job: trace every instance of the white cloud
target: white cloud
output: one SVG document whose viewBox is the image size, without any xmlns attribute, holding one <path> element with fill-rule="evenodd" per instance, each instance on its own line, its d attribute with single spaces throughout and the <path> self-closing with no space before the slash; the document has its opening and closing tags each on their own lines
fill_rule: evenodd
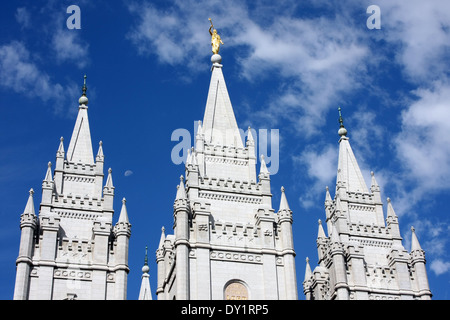
<svg viewBox="0 0 450 320">
<path fill-rule="evenodd" d="M 158 10 L 148 3 L 136 3 L 129 5 L 129 11 L 137 17 L 138 24 L 129 32 L 127 36 L 136 47 L 141 54 L 152 54 L 156 55 L 160 62 L 172 65 L 184 64 L 193 69 L 200 63 L 199 56 L 207 56 L 201 53 L 201 48 L 207 48 L 209 34 L 207 28 L 205 31 L 205 22 L 206 13 L 206 9 L 194 2 L 190 8 L 185 8 L 184 2 L 175 2 L 174 6 L 169 9 L 162 10 Z M 202 18 L 200 12 L 204 14 Z"/>
<path fill-rule="evenodd" d="M 446 261 L 443 261 L 439 259 L 432 261 L 430 267 L 433 272 L 438 276 L 442 274 L 447 273 L 450 269 L 450 262 Z"/>
<path fill-rule="evenodd" d="M 89 60 L 88 55 L 88 51 L 89 45 L 81 40 L 79 34 L 79 30 L 72 30 L 61 28 L 55 31 L 52 37 L 52 50 L 55 52 L 57 61 L 61 63 L 66 61 L 74 63 L 80 68 L 84 68 L 88 64 Z"/>
<path fill-rule="evenodd" d="M 420 185 L 421 190 L 434 191 L 450 188 L 450 182 L 448 178 L 450 172 L 450 83 L 435 82 L 433 87 L 428 89 L 418 89 L 414 92 L 418 99 L 409 106 L 402 114 L 402 130 L 395 140 L 395 144 L 397 151 L 397 156 L 408 174 L 408 179 L 413 181 Z"/>
<path fill-rule="evenodd" d="M 30 14 L 26 7 L 19 7 L 21 8 L 17 8 L 15 15 L 16 21 L 20 24 L 22 29 L 28 28 L 30 25 Z"/>
<path fill-rule="evenodd" d="M 386 40 L 396 47 L 396 60 L 403 68 L 410 81 L 416 83 L 420 83 L 425 80 L 434 79 L 438 79 L 447 72 L 446 68 L 442 68 L 442 61 L 448 59 L 448 51 L 450 48 L 450 2 L 446 0 L 424 1 L 419 0 L 405 1 L 399 1 L 381 0 L 377 3 L 381 9 L 382 29 L 388 30 L 385 34 Z"/>
<path fill-rule="evenodd" d="M 317 201 L 316 196 L 320 194 L 325 195 L 325 187 L 330 185 L 331 193 L 333 189 L 332 185 L 335 179 L 337 170 L 337 166 L 338 150 L 335 145 L 328 145 L 320 150 L 308 149 L 299 156 L 293 156 L 294 164 L 299 167 L 301 171 L 305 170 L 307 175 L 313 182 L 306 190 L 305 189 L 299 199 L 301 204 L 304 208 L 308 208 L 318 204 Z"/>
<path fill-rule="evenodd" d="M 38 68 L 31 60 L 29 51 L 26 48 L 23 43 L 14 41 L 9 44 L 2 45 L 0 48 L 0 74 L 2 75 L 0 79 L 0 84 L 17 92 L 29 95 L 39 96 L 44 100 L 60 94 L 62 93 L 62 87 L 57 84 L 51 84 L 49 76 L 40 70 Z"/>
<path fill-rule="evenodd" d="M 74 85 L 69 85 L 65 87 L 58 83 L 53 81 L 49 75 L 44 71 L 40 70 L 38 66 L 32 59 L 28 50 L 22 42 L 14 41 L 0 46 L 0 85 L 17 93 L 30 97 L 39 97 L 43 102 L 53 101 L 51 104 L 55 112 L 60 112 L 68 104 L 67 99 L 72 97 L 74 90 Z"/>
<path fill-rule="evenodd" d="M 387 130 L 377 119 L 377 113 L 366 108 L 359 108 L 359 109 L 349 114 L 349 121 L 352 125 L 348 129 L 350 137 L 355 137 L 352 141 L 352 146 L 359 149 L 358 159 L 368 159 L 374 158 L 376 154 L 375 151 L 380 149 L 385 143 L 385 134 Z"/>
</svg>

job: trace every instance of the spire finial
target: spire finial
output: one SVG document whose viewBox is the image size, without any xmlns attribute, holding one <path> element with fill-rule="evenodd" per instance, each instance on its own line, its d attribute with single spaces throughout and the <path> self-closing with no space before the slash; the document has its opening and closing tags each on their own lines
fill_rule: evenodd
<svg viewBox="0 0 450 320">
<path fill-rule="evenodd" d="M 338 107 L 339 116 L 340 130 L 339 128 L 338 133 L 342 138 L 342 136 L 346 136 L 347 132 L 347 131 L 344 126 L 343 122 L 343 118 L 341 113 L 341 109 L 342 108 Z"/>
<path fill-rule="evenodd" d="M 82 95 L 79 99 L 79 104 L 82 105 L 87 105 L 88 103 L 88 99 L 86 95 L 87 88 L 86 84 L 86 80 L 87 76 L 85 74 L 84 76 L 84 83 L 82 89 Z"/>
<path fill-rule="evenodd" d="M 84 97 L 85 96 L 86 96 L 87 87 L 86 85 L 86 81 L 87 77 L 88 76 L 84 75 L 84 83 L 82 89 Z"/>
<path fill-rule="evenodd" d="M 146 245 L 145 249 L 145 253 L 144 266 L 143 265 L 142 270 L 143 274 L 148 274 L 149 270 L 148 262 L 147 247 Z"/>
<path fill-rule="evenodd" d="M 144 265 L 147 266 L 148 264 L 148 248 L 146 245 L 145 250 L 145 254 Z"/>
</svg>

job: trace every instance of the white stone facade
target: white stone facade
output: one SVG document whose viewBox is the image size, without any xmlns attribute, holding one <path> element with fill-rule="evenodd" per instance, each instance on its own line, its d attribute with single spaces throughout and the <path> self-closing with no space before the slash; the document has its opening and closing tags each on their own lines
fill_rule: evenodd
<svg viewBox="0 0 450 320">
<path fill-rule="evenodd" d="M 199 122 L 195 146 L 187 156 L 185 178 L 181 176 L 174 205 L 174 234 L 165 236 L 164 228 L 157 252 L 158 278 L 157 296 L 158 300 L 187 299 L 221 300 L 226 299 L 298 299 L 297 291 L 292 230 L 292 213 L 287 203 L 283 188 L 280 210 L 276 213 L 272 206 L 269 174 L 262 157 L 260 174 L 256 177 L 256 160 L 254 142 L 250 132 L 244 148 L 239 132 L 223 76 L 220 58 L 217 54 L 213 59 L 211 80 L 203 123 Z"/>
<path fill-rule="evenodd" d="M 367 187 L 351 147 L 341 118 L 338 168 L 335 195 L 333 200 L 327 186 L 325 204 L 327 236 L 320 220 L 317 240 L 318 256 L 318 266 L 311 270 L 308 258 L 307 262 L 303 289 L 307 300 L 335 300 L 418 299 L 430 299 L 431 297 L 425 266 L 425 252 L 421 249 L 413 228 L 411 252 L 407 252 L 403 246 L 397 218 L 389 198 L 385 220 L 380 193 L 380 189 L 373 172 L 370 191 Z"/>
<path fill-rule="evenodd" d="M 56 162 L 53 176 L 50 162 L 42 186 L 42 197 L 38 217 L 35 213 L 32 190 L 30 194 L 27 205 L 21 217 L 21 237 L 19 255 L 16 261 L 17 270 L 14 299 L 21 300 L 50 300 L 73 299 L 99 300 L 110 299 L 126 299 L 128 264 L 128 246 L 131 229 L 124 199 L 118 222 L 112 226 L 114 188 L 110 168 L 105 186 L 103 187 L 103 175 L 104 156 L 101 142 L 94 162 L 87 110 L 86 86 L 84 86 L 74 131 L 66 155 L 62 137 L 56 156 Z"/>
</svg>

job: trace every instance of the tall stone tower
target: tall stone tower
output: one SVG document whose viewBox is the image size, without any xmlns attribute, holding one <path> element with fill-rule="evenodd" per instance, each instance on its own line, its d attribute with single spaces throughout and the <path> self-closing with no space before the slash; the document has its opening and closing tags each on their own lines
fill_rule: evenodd
<svg viewBox="0 0 450 320">
<path fill-rule="evenodd" d="M 64 299 L 126 299 L 128 266 L 128 248 L 131 228 L 124 198 L 118 222 L 112 226 L 114 189 L 111 172 L 109 168 L 106 183 L 103 187 L 103 176 L 104 156 L 101 142 L 94 162 L 87 109 L 88 99 L 86 95 L 86 78 L 82 95 L 79 100 L 79 111 L 67 153 L 65 153 L 62 137 L 56 155 L 56 162 L 53 174 L 49 163 L 42 185 L 42 197 L 38 217 L 35 212 L 32 189 L 20 221 L 21 233 L 19 255 L 16 261 L 17 266 L 14 299 L 22 300 L 27 299 L 55 300 Z"/>
<path fill-rule="evenodd" d="M 256 163 L 254 139 L 249 129 L 245 148 L 236 121 L 222 71 L 221 56 L 215 53 L 212 58 L 212 74 L 203 121 L 199 123 L 194 146 L 186 158 L 185 177 L 181 176 L 174 203 L 174 234 L 166 236 L 164 227 L 156 254 L 158 271 L 157 298 L 161 300 L 174 299 L 298 299 L 292 229 L 292 214 L 283 188 L 278 212 L 272 208 L 270 178 L 269 172 L 262 156 L 259 175 L 256 174 Z"/>
<path fill-rule="evenodd" d="M 349 142 L 341 115 L 340 114 L 339 145 L 339 155 L 336 188 L 334 199 L 332 199 L 327 186 L 325 201 L 326 225 L 328 232 L 327 237 L 320 219 L 317 239 L 318 265 L 312 272 L 307 258 L 303 289 L 307 300 L 327 300 L 332 299 L 343 300 L 396 299 L 430 299 L 432 295 L 429 287 L 425 265 L 425 254 L 420 245 L 413 228 L 411 252 L 407 252 L 403 246 L 399 228 L 398 218 L 394 211 L 391 200 L 387 198 L 387 208 L 386 219 L 384 219 L 383 204 L 380 195 L 380 189 L 372 171 L 371 189 L 367 187 Z"/>
</svg>

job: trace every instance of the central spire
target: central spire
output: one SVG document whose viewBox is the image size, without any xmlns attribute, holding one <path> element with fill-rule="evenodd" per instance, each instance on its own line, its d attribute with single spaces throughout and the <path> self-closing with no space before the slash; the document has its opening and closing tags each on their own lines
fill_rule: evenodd
<svg viewBox="0 0 450 320">
<path fill-rule="evenodd" d="M 205 142 L 209 144 L 227 146 L 231 146 L 239 148 L 243 148 L 243 144 L 237 124 L 235 116 L 222 71 L 222 65 L 220 64 L 222 59 L 220 55 L 215 54 L 211 57 L 212 67 L 212 73 L 203 122 L 203 129 L 205 136 Z"/>
<path fill-rule="evenodd" d="M 218 54 L 220 45 L 223 43 L 215 28 L 212 33 L 213 26 L 210 18 L 211 25 L 209 32 L 211 36 L 211 42 L 213 54 L 211 58 L 212 65 L 211 69 L 212 73 L 203 122 L 203 128 L 205 136 L 205 142 L 209 144 L 243 148 L 242 139 L 240 135 L 233 109 L 226 85 L 222 71 L 222 57 Z"/>
</svg>

